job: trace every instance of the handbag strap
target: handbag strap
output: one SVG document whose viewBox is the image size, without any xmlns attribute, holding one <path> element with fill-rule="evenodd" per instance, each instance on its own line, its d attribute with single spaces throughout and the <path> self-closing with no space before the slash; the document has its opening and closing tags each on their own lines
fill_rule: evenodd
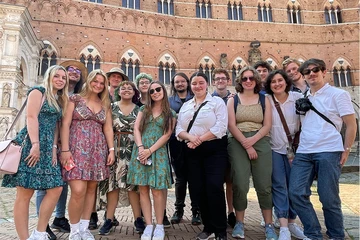
<svg viewBox="0 0 360 240">
<path fill-rule="evenodd" d="M 274 95 L 271 95 L 274 102 L 276 108 L 279 115 L 284 129 L 290 145 L 293 141 L 291 136 L 290 131 L 288 127 L 284 116 L 280 107 L 280 105 L 275 99 Z"/>
<path fill-rule="evenodd" d="M 25 109 L 25 107 L 27 103 L 28 98 L 26 98 L 26 99 L 18 112 L 13 121 L 11 125 L 5 134 L 3 138 L 5 141 L 7 138 L 7 137 L 15 125 L 24 109 Z M 40 109 L 41 109 L 44 103 L 45 99 L 45 94 L 43 94 L 42 99 L 41 105 Z"/>
<path fill-rule="evenodd" d="M 192 119 L 189 123 L 187 130 L 188 133 L 192 127 L 195 120 L 200 110 L 208 101 L 206 101 L 202 103 L 194 114 L 193 118 Z"/>
</svg>

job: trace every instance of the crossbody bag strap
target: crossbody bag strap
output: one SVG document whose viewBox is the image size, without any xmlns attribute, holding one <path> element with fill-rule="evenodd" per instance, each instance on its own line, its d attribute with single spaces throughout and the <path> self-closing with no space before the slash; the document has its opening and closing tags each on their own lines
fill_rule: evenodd
<svg viewBox="0 0 360 240">
<path fill-rule="evenodd" d="M 25 108 L 28 99 L 26 97 L 26 99 L 18 112 L 13 121 L 11 125 L 5 134 L 3 138 L 5 141 L 7 138 L 7 137 L 15 125 L 16 123 L 19 119 L 21 114 Z M 45 100 L 45 94 L 43 94 L 42 99 L 40 110 L 41 110 L 42 107 Z"/>
<path fill-rule="evenodd" d="M 188 133 L 192 127 L 195 120 L 200 110 L 208 101 L 206 101 L 202 103 L 194 114 L 193 118 L 192 119 L 189 123 L 187 130 Z"/>
<path fill-rule="evenodd" d="M 293 141 L 291 136 L 290 131 L 288 127 L 284 116 L 281 110 L 280 105 L 275 99 L 273 95 L 271 95 L 274 102 L 276 108 L 279 115 L 284 129 L 288 139 L 290 145 Z"/>
</svg>

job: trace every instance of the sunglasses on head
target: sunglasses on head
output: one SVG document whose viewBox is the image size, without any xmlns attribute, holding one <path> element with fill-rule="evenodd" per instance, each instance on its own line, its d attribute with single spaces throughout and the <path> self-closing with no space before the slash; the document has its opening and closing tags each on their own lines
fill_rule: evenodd
<svg viewBox="0 0 360 240">
<path fill-rule="evenodd" d="M 255 80 L 254 76 L 249 76 L 251 77 L 242 77 L 241 80 L 243 82 L 247 82 L 248 80 L 253 81 Z"/>
<path fill-rule="evenodd" d="M 322 69 L 319 67 L 315 67 L 311 69 L 307 69 L 309 68 L 303 70 L 302 74 L 304 75 L 308 75 L 312 72 L 311 71 L 314 73 L 316 73 L 320 71 Z"/>
<path fill-rule="evenodd" d="M 160 87 L 158 87 L 154 89 L 150 89 L 149 93 L 151 94 L 151 95 L 155 93 L 155 91 L 158 92 L 160 92 L 162 88 Z"/>
</svg>

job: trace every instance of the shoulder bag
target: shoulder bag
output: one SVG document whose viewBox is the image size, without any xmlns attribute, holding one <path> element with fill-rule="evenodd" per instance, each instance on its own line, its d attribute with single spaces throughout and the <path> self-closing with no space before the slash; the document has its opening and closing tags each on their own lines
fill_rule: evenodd
<svg viewBox="0 0 360 240">
<path fill-rule="evenodd" d="M 18 167 L 20 162 L 22 146 L 16 143 L 12 140 L 6 140 L 9 134 L 15 125 L 15 124 L 18 120 L 25 107 L 27 102 L 27 98 L 24 103 L 20 109 L 11 125 L 5 134 L 3 138 L 3 141 L 0 142 L 0 174 L 14 174 L 18 171 Z M 40 109 L 41 109 L 45 99 L 45 95 L 43 95 Z"/>
<path fill-rule="evenodd" d="M 295 133 L 294 139 L 292 139 L 289 128 L 288 127 L 284 116 L 282 112 L 279 104 L 275 99 L 273 95 L 271 95 L 274 102 L 274 104 L 277 110 L 282 123 L 284 129 L 288 140 L 287 155 L 288 159 L 293 159 L 295 154 L 298 147 L 301 129 L 301 126 L 297 133 Z"/>
</svg>

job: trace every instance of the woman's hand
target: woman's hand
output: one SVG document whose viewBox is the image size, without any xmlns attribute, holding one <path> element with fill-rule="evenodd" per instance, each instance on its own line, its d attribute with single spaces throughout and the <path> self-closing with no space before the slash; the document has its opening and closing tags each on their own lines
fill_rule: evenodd
<svg viewBox="0 0 360 240">
<path fill-rule="evenodd" d="M 144 150 L 140 153 L 139 154 L 140 163 L 145 164 L 147 163 L 147 159 L 149 159 L 152 153 L 150 149 L 142 149 Z"/>
<path fill-rule="evenodd" d="M 189 142 L 187 144 L 188 148 L 193 149 L 194 149 L 198 146 L 194 144 L 195 143 Z"/>
<path fill-rule="evenodd" d="M 246 149 L 247 152 L 250 160 L 256 160 L 258 157 L 256 150 L 252 147 L 250 147 Z"/>
<path fill-rule="evenodd" d="M 244 148 L 247 149 L 251 147 L 256 143 L 256 139 L 252 136 L 252 137 L 245 138 L 241 143 Z"/>
<path fill-rule="evenodd" d="M 25 161 L 28 161 L 27 165 L 30 167 L 34 167 L 37 163 L 39 161 L 40 155 L 40 147 L 39 143 L 33 143 L 29 154 L 25 159 Z"/>
<path fill-rule="evenodd" d="M 61 155 L 60 160 L 63 167 L 66 166 L 72 157 L 72 155 L 70 151 L 66 152 L 61 152 Z"/>
<path fill-rule="evenodd" d="M 107 163 L 105 164 L 109 166 L 112 165 L 114 163 L 115 159 L 115 155 L 114 151 L 110 151 L 107 158 Z"/>
<path fill-rule="evenodd" d="M 53 147 L 52 150 L 52 165 L 53 167 L 57 165 L 58 160 L 57 155 L 57 148 Z"/>
<path fill-rule="evenodd" d="M 190 144 L 190 146 L 194 145 L 195 147 L 193 149 L 202 144 L 202 141 L 199 136 L 189 135 L 192 137 L 189 137 L 189 141 L 188 143 L 192 143 L 193 144 Z M 188 147 L 191 148 L 193 147 L 189 147 L 189 144 L 188 145 Z"/>
</svg>

